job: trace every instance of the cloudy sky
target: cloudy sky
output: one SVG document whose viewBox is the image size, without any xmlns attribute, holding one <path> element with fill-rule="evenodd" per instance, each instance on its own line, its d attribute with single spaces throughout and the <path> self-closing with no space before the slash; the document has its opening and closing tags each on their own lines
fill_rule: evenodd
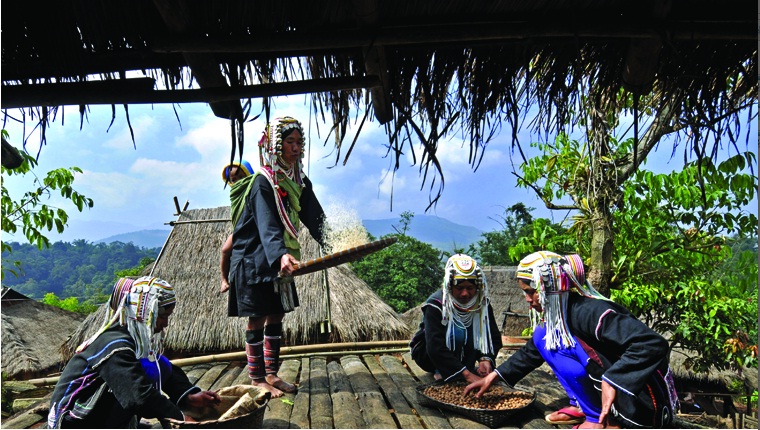
<svg viewBox="0 0 760 430">
<path fill-rule="evenodd" d="M 95 200 L 95 206 L 80 213 L 70 204 L 61 205 L 70 215 L 69 230 L 62 235 L 50 234 L 50 240 L 97 239 L 120 233 L 146 229 L 168 229 L 166 223 L 175 219 L 174 196 L 189 209 L 228 206 L 228 193 L 221 180 L 221 168 L 230 160 L 230 122 L 215 117 L 206 104 L 176 105 L 176 115 L 171 105 L 132 105 L 128 109 L 135 136 L 133 145 L 122 107 L 116 107 L 116 118 L 111 126 L 111 106 L 92 106 L 81 128 L 77 107 L 66 107 L 62 123 L 60 116 L 47 131 L 47 144 L 41 150 L 36 174 L 41 175 L 54 168 L 77 166 L 83 170 L 74 183 L 75 189 Z M 375 122 L 366 124 L 347 164 L 337 163 L 331 140 L 324 147 L 326 124 L 309 123 L 308 103 L 304 95 L 275 98 L 272 116 L 291 115 L 303 121 L 307 137 L 306 171 L 314 184 L 316 194 L 329 214 L 334 211 L 352 211 L 362 219 L 397 219 L 404 210 L 422 215 L 428 203 L 430 181 L 423 186 L 418 166 L 411 166 L 411 158 L 393 175 L 388 173 L 393 164 L 391 157 L 385 157 L 387 140 L 384 129 Z M 469 147 L 460 140 L 443 141 L 438 152 L 445 176 L 445 189 L 439 204 L 426 213 L 486 231 L 497 229 L 505 207 L 521 202 L 536 209 L 534 216 L 553 217 L 558 223 L 565 213 L 549 213 L 530 190 L 518 188 L 511 172 L 511 130 L 505 129 L 489 145 L 479 169 L 474 172 L 468 164 Z M 256 167 L 258 158 L 256 145 L 264 126 L 264 119 L 245 123 L 245 158 Z M 39 137 L 30 127 L 9 119 L 4 125 L 14 145 L 19 146 L 24 134 L 29 135 L 27 151 L 37 153 Z M 680 151 L 672 161 L 668 144 L 648 165 L 657 170 L 679 170 L 682 164 Z M 3 180 L 11 193 L 20 193 L 31 188 L 31 178 L 10 177 Z M 521 143 L 529 143 L 532 139 L 528 132 L 520 132 Z M 60 205 L 60 199 L 53 198 L 49 204 Z M 3 237 L 8 241 L 24 239 Z M 758 147 L 754 141 L 749 148 Z M 354 134 L 349 132 L 348 143 Z"/>
</svg>

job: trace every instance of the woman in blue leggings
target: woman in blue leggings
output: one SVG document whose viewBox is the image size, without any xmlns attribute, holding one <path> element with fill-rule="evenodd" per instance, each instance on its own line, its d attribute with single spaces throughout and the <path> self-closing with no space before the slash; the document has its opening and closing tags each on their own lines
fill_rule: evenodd
<svg viewBox="0 0 760 430">
<path fill-rule="evenodd" d="M 586 281 L 583 263 L 578 255 L 561 256 L 547 251 L 539 251 L 521 260 L 517 271 L 518 285 L 523 291 L 531 308 L 531 319 L 534 331 L 532 340 L 486 377 L 469 385 L 464 392 L 474 392 L 478 398 L 499 378 L 512 385 L 545 362 L 552 368 L 569 397 L 571 406 L 547 416 L 547 421 L 556 425 L 555 417 L 560 413 L 583 420 L 577 428 L 663 428 L 671 423 L 677 407 L 677 399 L 669 366 L 667 341 L 633 316 L 624 308 L 601 295 Z"/>
</svg>

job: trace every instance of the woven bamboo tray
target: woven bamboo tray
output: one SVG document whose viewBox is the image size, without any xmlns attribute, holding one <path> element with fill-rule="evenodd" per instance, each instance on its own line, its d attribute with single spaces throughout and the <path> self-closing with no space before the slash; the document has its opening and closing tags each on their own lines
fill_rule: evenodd
<svg viewBox="0 0 760 430">
<path fill-rule="evenodd" d="M 418 402 L 422 405 L 439 408 L 457 413 L 492 428 L 500 427 L 514 415 L 519 412 L 524 410 L 532 405 L 535 400 L 535 394 L 532 394 L 530 403 L 520 408 L 500 410 L 470 408 L 439 401 L 424 394 L 424 390 L 429 387 L 446 384 L 446 382 L 441 381 L 437 381 L 432 383 L 421 385 L 416 387 Z M 506 387 L 504 384 L 500 386 Z"/>
</svg>

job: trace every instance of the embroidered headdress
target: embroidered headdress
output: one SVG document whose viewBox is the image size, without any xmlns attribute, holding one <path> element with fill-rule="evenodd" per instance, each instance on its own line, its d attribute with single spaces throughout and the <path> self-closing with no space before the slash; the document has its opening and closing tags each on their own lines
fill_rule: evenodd
<svg viewBox="0 0 760 430">
<path fill-rule="evenodd" d="M 474 347 L 484 353 L 493 353 L 493 347 L 491 339 L 488 306 L 489 300 L 488 286 L 484 275 L 476 260 L 464 254 L 455 254 L 448 259 L 445 268 L 445 274 L 442 289 L 443 295 L 442 306 L 443 324 L 447 325 L 446 340 L 447 348 L 454 350 L 455 325 L 467 328 L 472 327 Z M 477 292 L 468 303 L 460 303 L 451 293 L 451 289 L 458 281 L 468 280 L 475 284 Z"/>
<path fill-rule="evenodd" d="M 266 127 L 262 137 L 259 142 L 260 154 L 260 161 L 262 168 L 266 166 L 272 171 L 275 187 L 278 188 L 278 181 L 277 174 L 281 172 L 302 187 L 304 186 L 303 179 L 303 166 L 300 158 L 294 165 L 289 165 L 282 157 L 282 144 L 283 140 L 294 131 L 299 131 L 301 138 L 301 144 L 305 141 L 303 128 L 300 122 L 292 117 L 287 116 L 275 119 L 275 123 Z M 303 151 L 301 157 L 303 159 Z"/>
<path fill-rule="evenodd" d="M 562 349 L 574 346 L 575 342 L 570 333 L 566 318 L 568 295 L 571 290 L 589 298 L 609 300 L 591 286 L 586 280 L 583 262 L 580 256 L 576 254 L 564 256 L 548 251 L 539 251 L 529 255 L 520 261 L 516 273 L 517 279 L 522 279 L 539 293 L 539 299 L 543 312 L 539 313 L 531 308 L 531 321 L 534 328 L 543 321 L 546 325 L 546 348 L 550 350 Z"/>
<path fill-rule="evenodd" d="M 114 285 L 104 323 L 94 336 L 88 339 L 77 348 L 77 353 L 83 350 L 105 331 L 117 323 L 125 325 L 135 342 L 137 359 L 146 358 L 152 361 L 163 352 L 163 333 L 154 333 L 156 318 L 164 309 L 176 303 L 176 297 L 173 287 L 163 280 L 152 277 L 145 276 L 134 280 L 127 278 L 120 278 Z"/>
</svg>

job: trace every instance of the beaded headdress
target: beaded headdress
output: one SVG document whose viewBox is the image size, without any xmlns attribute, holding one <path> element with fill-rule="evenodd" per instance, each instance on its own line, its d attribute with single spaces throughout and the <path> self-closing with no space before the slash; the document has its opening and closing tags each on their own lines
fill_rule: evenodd
<svg viewBox="0 0 760 430">
<path fill-rule="evenodd" d="M 176 303 L 176 297 L 173 287 L 165 281 L 158 278 L 145 276 L 134 280 L 127 278 L 120 278 L 115 284 L 110 298 L 105 320 L 96 334 L 80 345 L 75 352 L 79 353 L 83 350 L 105 331 L 117 323 L 125 325 L 135 342 L 136 350 L 136 358 L 147 358 L 152 361 L 163 352 L 163 333 L 154 333 L 156 319 L 161 310 Z"/>
<path fill-rule="evenodd" d="M 304 186 L 303 179 L 303 165 L 301 160 L 304 152 L 294 165 L 289 165 L 282 157 L 282 140 L 295 130 L 299 131 L 301 138 L 301 143 L 305 142 L 303 127 L 299 121 L 291 117 L 287 116 L 275 119 L 274 125 L 267 125 L 259 142 L 260 161 L 262 168 L 267 167 L 272 170 L 274 182 L 276 187 L 278 182 L 277 174 L 282 173 L 302 187 Z"/>
<path fill-rule="evenodd" d="M 483 353 L 493 353 L 493 347 L 491 337 L 488 307 L 489 299 L 488 288 L 485 276 L 478 264 L 474 259 L 464 254 L 455 254 L 448 259 L 445 268 L 445 274 L 442 288 L 443 296 L 442 306 L 443 324 L 447 325 L 446 340 L 447 348 L 454 350 L 455 325 L 467 328 L 472 327 L 474 346 Z M 460 303 L 451 293 L 451 289 L 458 281 L 468 280 L 475 284 L 477 292 L 468 303 Z"/>
<path fill-rule="evenodd" d="M 591 286 L 586 279 L 584 266 L 581 257 L 575 254 L 564 256 L 548 251 L 538 251 L 527 256 L 520 261 L 516 273 L 516 277 L 525 281 L 539 293 L 539 299 L 543 312 L 539 313 L 531 307 L 531 320 L 533 328 L 543 321 L 546 325 L 546 349 L 553 350 L 566 348 L 576 345 L 567 325 L 566 314 L 567 310 L 568 292 L 574 291 L 588 298 L 608 300 Z"/>
</svg>

